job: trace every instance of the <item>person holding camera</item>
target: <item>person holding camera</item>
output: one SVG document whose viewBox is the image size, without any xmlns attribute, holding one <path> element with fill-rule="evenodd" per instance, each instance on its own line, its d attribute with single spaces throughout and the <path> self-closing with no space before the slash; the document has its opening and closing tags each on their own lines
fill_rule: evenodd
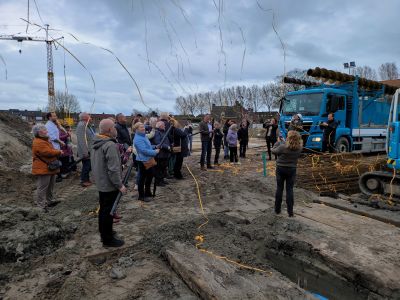
<svg viewBox="0 0 400 300">
<path fill-rule="evenodd" d="M 303 147 L 301 137 L 298 131 L 293 130 L 288 132 L 287 138 L 286 142 L 280 135 L 278 142 L 273 146 L 272 153 L 278 156 L 276 163 L 276 174 L 277 188 L 275 198 L 275 214 L 281 214 L 281 206 L 284 186 L 286 181 L 286 197 L 287 211 L 290 218 L 294 216 L 293 212 L 294 200 L 293 188 L 295 183 L 298 157 L 300 157 Z"/>
<path fill-rule="evenodd" d="M 279 136 L 280 135 L 278 126 L 277 121 L 274 117 L 270 121 L 270 123 L 264 124 L 264 129 L 265 127 L 266 131 L 265 137 L 268 151 L 269 160 L 272 160 L 271 149 L 275 144 L 276 143 Z M 277 155 L 275 153 L 275 160 L 277 159 Z"/>
<path fill-rule="evenodd" d="M 224 135 L 222 131 L 221 130 L 221 125 L 219 122 L 215 122 L 214 125 L 214 139 L 213 139 L 215 151 L 214 164 L 215 165 L 219 165 L 219 157 L 222 144 Z"/>
<path fill-rule="evenodd" d="M 39 124 L 34 126 L 32 130 L 34 137 L 32 145 L 32 174 L 37 177 L 37 196 L 36 200 L 38 207 L 47 212 L 49 207 L 56 204 L 53 194 L 56 176 L 60 171 L 61 164 L 58 160 L 58 158 L 62 153 L 60 149 L 55 149 L 49 139 L 48 131 L 45 125 Z M 59 166 L 57 168 L 57 161 Z"/>
</svg>

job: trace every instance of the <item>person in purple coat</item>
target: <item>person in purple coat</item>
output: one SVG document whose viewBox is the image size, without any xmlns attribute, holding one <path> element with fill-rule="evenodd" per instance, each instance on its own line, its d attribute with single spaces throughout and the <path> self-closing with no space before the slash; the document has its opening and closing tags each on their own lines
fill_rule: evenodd
<svg viewBox="0 0 400 300">
<path fill-rule="evenodd" d="M 238 131 L 237 124 L 232 124 L 229 129 L 228 132 L 227 137 L 226 139 L 229 147 L 230 155 L 230 162 L 238 162 L 237 147 L 238 138 L 237 131 Z"/>
</svg>

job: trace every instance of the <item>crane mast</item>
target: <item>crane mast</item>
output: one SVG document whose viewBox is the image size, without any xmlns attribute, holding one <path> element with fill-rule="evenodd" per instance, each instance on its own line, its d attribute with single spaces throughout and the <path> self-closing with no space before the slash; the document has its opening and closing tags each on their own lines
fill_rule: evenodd
<svg viewBox="0 0 400 300">
<path fill-rule="evenodd" d="M 46 38 L 32 37 L 28 36 L 0 35 L 0 40 L 13 40 L 19 42 L 27 41 L 38 42 L 46 42 L 47 58 L 47 67 L 48 89 L 48 105 L 49 111 L 55 111 L 56 106 L 55 103 L 55 88 L 54 83 L 53 60 L 52 49 L 55 39 L 49 39 L 48 31 L 50 26 L 46 23 Z"/>
</svg>

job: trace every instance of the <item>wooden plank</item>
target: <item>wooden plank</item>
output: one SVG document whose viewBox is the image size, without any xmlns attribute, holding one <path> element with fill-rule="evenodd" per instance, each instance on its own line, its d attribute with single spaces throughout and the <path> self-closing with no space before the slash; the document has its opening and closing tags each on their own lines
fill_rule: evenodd
<svg viewBox="0 0 400 300">
<path fill-rule="evenodd" d="M 185 282 L 189 287 L 203 299 L 316 299 L 311 295 L 275 271 L 271 274 L 252 271 L 243 271 L 237 266 L 215 257 L 211 255 L 200 251 L 193 246 L 188 245 L 176 242 L 172 247 L 166 250 L 167 259 L 174 270 Z"/>
<path fill-rule="evenodd" d="M 355 214 L 363 216 L 377 220 L 386 223 L 391 224 L 397 227 L 400 227 L 400 216 L 397 212 L 393 212 L 385 210 L 378 210 L 367 206 L 359 205 L 356 207 L 351 203 L 345 200 L 336 199 L 321 197 L 321 198 L 312 200 L 315 203 L 323 204 L 325 205 Z"/>
</svg>

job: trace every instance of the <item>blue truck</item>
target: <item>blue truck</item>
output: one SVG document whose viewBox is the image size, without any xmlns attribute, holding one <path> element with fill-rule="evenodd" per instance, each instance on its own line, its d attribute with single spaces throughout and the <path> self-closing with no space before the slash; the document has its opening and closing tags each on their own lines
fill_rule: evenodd
<svg viewBox="0 0 400 300">
<path fill-rule="evenodd" d="M 373 171 L 365 173 L 360 176 L 359 183 L 360 190 L 365 194 L 369 196 L 376 195 L 389 195 L 388 202 L 392 201 L 393 197 L 400 198 L 400 176 L 398 172 L 400 168 L 400 109 L 399 102 L 400 88 L 394 94 L 389 115 L 386 149 L 387 153 L 387 165 L 388 169 L 384 169 L 379 171 Z"/>
<path fill-rule="evenodd" d="M 302 114 L 302 135 L 304 147 L 309 150 L 320 151 L 322 147 L 323 132 L 319 124 L 327 121 L 328 113 L 333 112 L 338 125 L 335 138 L 335 147 L 337 152 L 372 152 L 385 151 L 388 119 L 390 110 L 393 87 L 376 82 L 334 71 L 316 68 L 308 70 L 307 74 L 329 83 L 315 84 L 301 81 L 300 84 L 310 85 L 303 90 L 288 92 L 281 102 L 279 126 L 281 134 L 285 137 L 292 117 L 296 114 Z"/>
</svg>

